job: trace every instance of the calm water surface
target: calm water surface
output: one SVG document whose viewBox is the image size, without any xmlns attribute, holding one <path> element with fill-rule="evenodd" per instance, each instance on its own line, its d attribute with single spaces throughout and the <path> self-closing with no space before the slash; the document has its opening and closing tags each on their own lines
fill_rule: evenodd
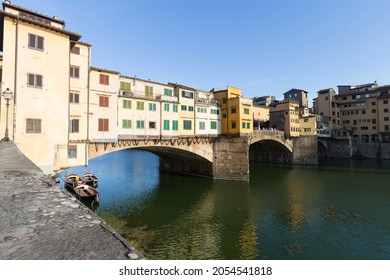
<svg viewBox="0 0 390 280">
<path fill-rule="evenodd" d="M 74 172 L 81 175 L 86 171 L 94 172 L 99 178 L 100 203 L 97 212 L 107 222 L 125 237 L 149 259 L 390 259 L 390 161 L 364 160 L 327 160 L 316 166 L 298 166 L 251 163 L 251 178 L 249 183 L 239 182 L 222 182 L 199 178 L 159 173 L 159 160 L 154 154 L 135 150 L 127 150 L 102 156 L 90 161 L 89 166 L 70 169 L 60 175 L 63 180 L 66 173 Z"/>
</svg>

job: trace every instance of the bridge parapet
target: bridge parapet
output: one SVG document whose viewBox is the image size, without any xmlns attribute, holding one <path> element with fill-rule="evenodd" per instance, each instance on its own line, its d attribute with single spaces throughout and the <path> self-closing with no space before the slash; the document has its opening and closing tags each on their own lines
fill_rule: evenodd
<svg viewBox="0 0 390 280">
<path fill-rule="evenodd" d="M 255 130 L 250 138 L 250 145 L 263 140 L 271 140 L 276 141 L 282 144 L 283 145 L 291 152 L 293 151 L 293 147 L 294 145 L 292 140 L 291 139 L 287 139 L 285 138 L 284 131 L 270 130 Z"/>
</svg>

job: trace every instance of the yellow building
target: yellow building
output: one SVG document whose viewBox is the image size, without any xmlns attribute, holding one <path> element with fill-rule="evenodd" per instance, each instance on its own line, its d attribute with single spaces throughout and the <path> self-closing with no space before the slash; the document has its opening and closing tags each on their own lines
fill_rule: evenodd
<svg viewBox="0 0 390 280">
<path fill-rule="evenodd" d="M 284 131 L 286 137 L 296 137 L 300 136 L 299 110 L 299 103 L 293 100 L 288 101 L 280 103 L 274 108 L 270 108 L 270 128 L 282 131 Z"/>
<path fill-rule="evenodd" d="M 2 42 L 1 49 L 3 53 L 2 92 L 7 88 L 14 94 L 9 107 L 9 119 L 8 123 L 10 140 L 15 142 L 23 153 L 46 173 L 50 173 L 57 168 L 67 162 L 68 158 L 69 100 L 70 85 L 69 68 L 71 64 L 70 59 L 71 42 L 77 42 L 82 37 L 78 34 L 64 29 L 65 22 L 55 17 L 49 17 L 32 11 L 6 1 L 0 13 L 2 30 Z M 6 124 L 5 118 L 6 108 L 3 101 L 0 108 L 1 114 L 0 131 L 4 131 Z"/>
<path fill-rule="evenodd" d="M 269 121 L 269 115 L 270 107 L 265 106 L 261 105 L 253 105 L 253 109 L 252 107 L 253 113 L 253 123 L 254 129 L 260 129 L 264 123 Z"/>
<path fill-rule="evenodd" d="M 306 115 L 308 116 L 303 116 L 299 117 L 300 136 L 313 136 L 317 135 L 317 117 L 313 115 Z"/>
<path fill-rule="evenodd" d="M 244 98 L 240 89 L 234 87 L 228 86 L 226 90 L 214 90 L 214 98 L 220 101 L 221 107 L 222 118 L 221 123 L 221 134 L 248 134 L 253 132 L 253 114 L 252 110 L 253 106 L 253 103 L 251 99 Z"/>
</svg>

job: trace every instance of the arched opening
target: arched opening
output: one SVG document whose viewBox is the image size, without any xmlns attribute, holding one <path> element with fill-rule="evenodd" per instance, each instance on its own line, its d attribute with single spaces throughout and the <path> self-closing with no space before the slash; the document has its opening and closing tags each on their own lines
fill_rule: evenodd
<svg viewBox="0 0 390 280">
<path fill-rule="evenodd" d="M 321 158 L 327 158 L 328 156 L 328 150 L 326 146 L 322 141 L 318 141 L 318 157 Z"/>
<path fill-rule="evenodd" d="M 259 162 L 264 162 L 287 163 L 293 163 L 293 155 L 291 151 L 285 146 L 281 143 L 277 141 L 271 140 L 262 140 L 252 144 L 250 147 L 249 156 L 250 161 Z"/>
</svg>

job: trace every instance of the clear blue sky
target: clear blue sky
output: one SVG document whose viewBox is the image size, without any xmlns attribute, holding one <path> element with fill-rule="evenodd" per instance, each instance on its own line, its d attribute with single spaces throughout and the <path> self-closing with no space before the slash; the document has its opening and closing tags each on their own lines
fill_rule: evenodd
<svg viewBox="0 0 390 280">
<path fill-rule="evenodd" d="M 74 1 L 64 0 L 12 0 L 12 3 L 52 16 L 56 15 L 66 21 L 66 29 L 82 34 L 82 41 L 92 44 L 92 66 L 118 71 L 125 75 L 134 76 L 164 83 L 176 82 L 200 89 L 209 90 L 214 87 L 222 89 L 229 85 L 241 88 L 246 98 L 273 94 L 280 100 L 283 93 L 292 88 L 308 90 L 310 100 L 317 96 L 317 90 L 345 84 L 361 84 L 377 81 L 381 84 L 390 84 L 390 0 L 328 0 L 324 1 L 306 0 L 283 1 L 279 0 L 170 0 L 159 1 L 143 0 L 113 0 L 109 1 L 91 0 Z"/>
</svg>

